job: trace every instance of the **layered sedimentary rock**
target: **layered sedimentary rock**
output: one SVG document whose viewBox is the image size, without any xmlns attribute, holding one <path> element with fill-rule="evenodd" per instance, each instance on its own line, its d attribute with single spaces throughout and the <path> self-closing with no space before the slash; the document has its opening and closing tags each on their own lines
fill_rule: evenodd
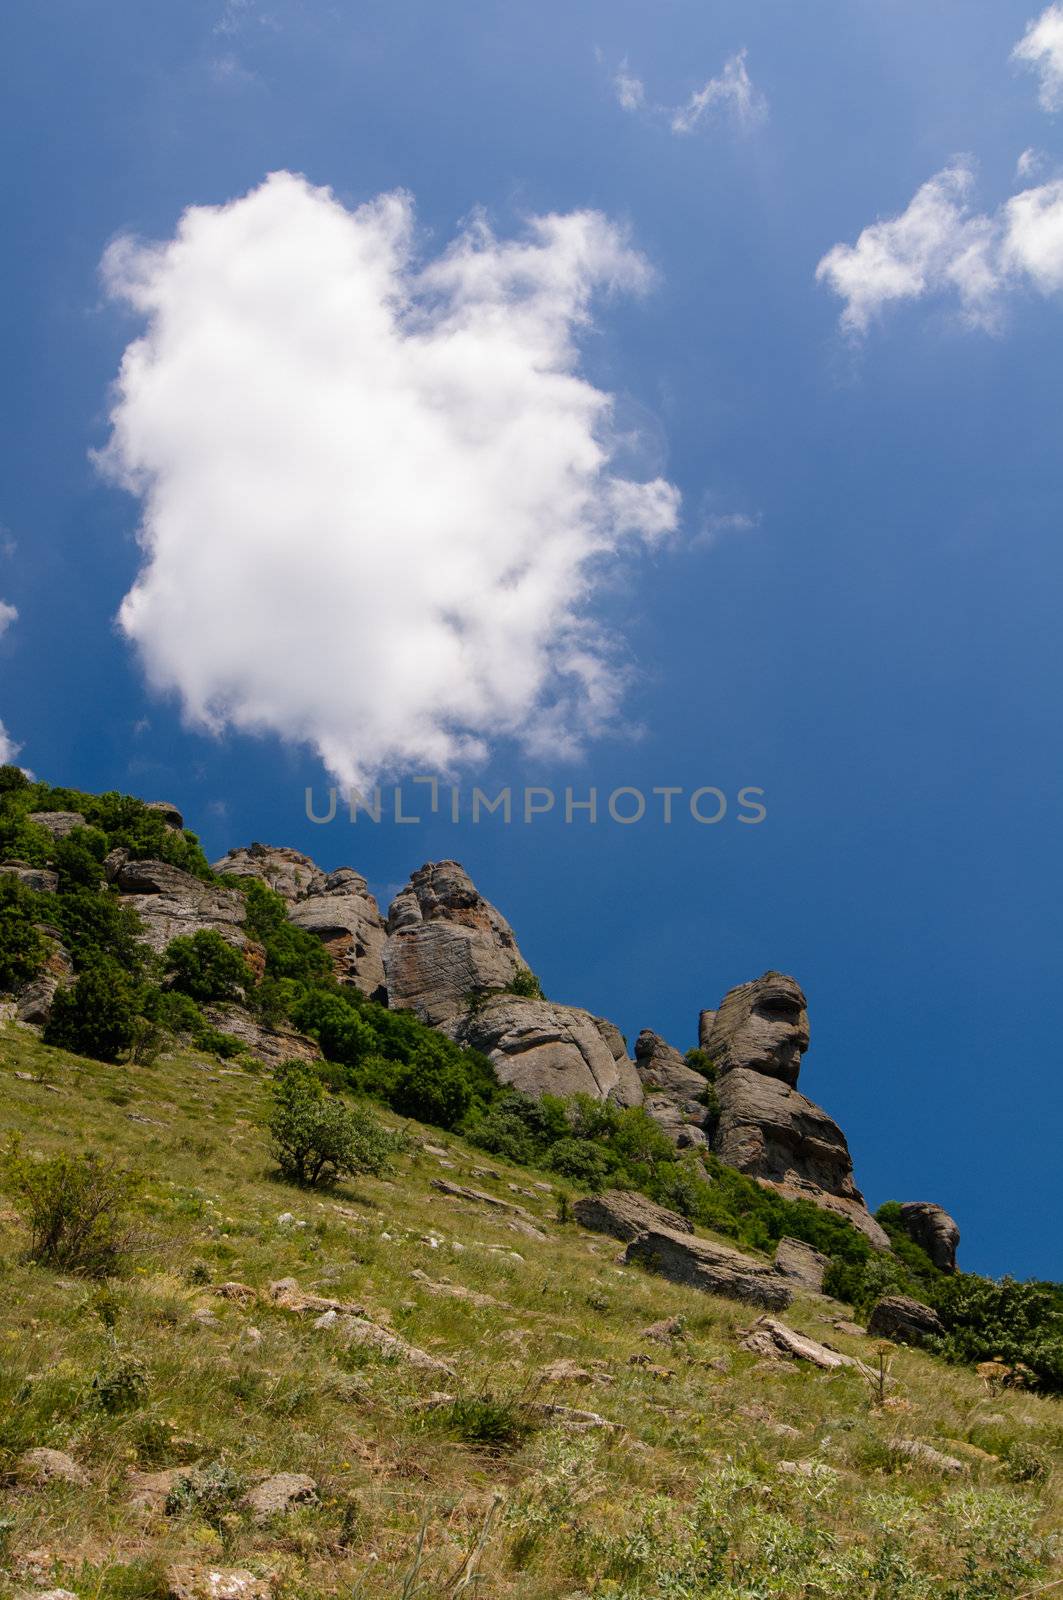
<svg viewBox="0 0 1063 1600">
<path fill-rule="evenodd" d="M 679 1148 L 704 1148 L 709 1144 L 705 1128 L 707 1116 L 705 1096 L 708 1085 L 704 1076 L 687 1065 L 681 1053 L 652 1031 L 643 1029 L 635 1043 L 635 1065 L 646 1111 Z"/>
<path fill-rule="evenodd" d="M 459 862 L 443 861 L 422 866 L 391 904 L 387 921 L 388 940 L 384 957 L 388 999 L 392 1008 L 414 1010 L 426 1023 L 446 1027 L 456 1023 L 480 994 L 507 989 L 525 967 L 512 929 L 496 908 L 480 895 Z"/>
<path fill-rule="evenodd" d="M 945 1330 L 936 1312 L 931 1308 L 907 1295 L 886 1296 L 875 1305 L 868 1320 L 867 1330 L 869 1335 L 902 1343 L 919 1344 L 932 1337 L 943 1335 Z"/>
<path fill-rule="evenodd" d="M 904 1202 L 900 1207 L 903 1226 L 911 1239 L 925 1250 L 937 1267 L 946 1272 L 956 1271 L 956 1254 L 960 1238 L 960 1231 L 954 1219 L 941 1207 L 929 1202 Z"/>
<path fill-rule="evenodd" d="M 804 1198 L 841 1216 L 861 1230 L 878 1249 L 889 1248 L 888 1236 L 869 1214 L 853 1176 L 852 1161 L 843 1132 L 827 1113 L 796 1090 L 802 1055 L 808 1047 L 810 1035 L 805 996 L 793 978 L 770 971 L 758 979 L 731 989 L 713 1018 L 705 1047 L 720 1071 L 716 1087 L 721 1111 L 712 1141 L 713 1150 L 724 1162 L 774 1187 L 787 1198 Z"/>
<path fill-rule="evenodd" d="M 803 1241 L 784 1236 L 777 1244 L 774 1257 L 774 1270 L 795 1287 L 809 1293 L 822 1293 L 825 1274 L 831 1259 Z"/>
<path fill-rule="evenodd" d="M 489 1055 L 500 1081 L 536 1098 L 548 1094 L 566 1097 L 581 1093 L 629 1107 L 641 1103 L 642 1094 L 633 1062 L 627 1056 L 623 1038 L 614 1025 L 580 1009 L 508 994 L 495 994 L 463 1014 L 447 1029 L 457 1040 Z"/>
<path fill-rule="evenodd" d="M 790 1290 L 770 1265 L 708 1240 L 658 1227 L 648 1227 L 628 1245 L 624 1258 L 627 1263 L 641 1265 L 675 1282 L 772 1310 L 785 1309 L 793 1299 Z"/>
<path fill-rule="evenodd" d="M 337 980 L 354 985 L 364 993 L 383 1002 L 386 998 L 383 956 L 387 933 L 379 908 L 363 876 L 347 866 L 326 873 L 308 857 L 293 849 L 255 844 L 231 851 L 214 869 L 224 876 L 255 878 L 287 900 L 289 920 L 320 938 L 330 955 Z"/>
<path fill-rule="evenodd" d="M 125 851 L 115 851 L 104 864 L 124 903 L 134 907 L 143 926 L 145 942 L 157 953 L 161 953 L 173 938 L 211 929 L 242 951 L 250 945 L 244 930 L 246 907 L 242 894 L 204 881 L 165 862 L 127 859 Z"/>
<path fill-rule="evenodd" d="M 693 1234 L 693 1225 L 679 1214 L 657 1204 L 639 1192 L 615 1189 L 579 1198 L 573 1203 L 573 1213 L 577 1221 L 587 1229 L 629 1242 L 651 1227 L 664 1228 L 673 1233 Z"/>
</svg>

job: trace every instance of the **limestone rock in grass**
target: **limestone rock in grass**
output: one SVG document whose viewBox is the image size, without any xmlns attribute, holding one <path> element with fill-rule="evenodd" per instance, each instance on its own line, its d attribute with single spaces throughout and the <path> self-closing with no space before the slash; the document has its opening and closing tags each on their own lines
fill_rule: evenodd
<svg viewBox="0 0 1063 1600">
<path fill-rule="evenodd" d="M 173 1568 L 167 1575 L 168 1589 L 167 1600 L 272 1600 L 273 1590 L 268 1582 L 243 1569 L 195 1568 L 181 1566 Z"/>
<path fill-rule="evenodd" d="M 774 1259 L 775 1270 L 797 1288 L 810 1293 L 818 1294 L 822 1292 L 824 1276 L 831 1259 L 803 1241 L 784 1236 L 777 1244 Z"/>
<path fill-rule="evenodd" d="M 746 1067 L 735 1067 L 723 1074 L 716 1085 L 722 1110 L 713 1139 L 713 1151 L 727 1164 L 759 1180 L 789 1199 L 806 1199 L 842 1217 L 865 1234 L 876 1249 L 889 1249 L 888 1235 L 868 1212 L 854 1180 L 851 1156 L 842 1130 L 821 1108 L 781 1080 Z"/>
<path fill-rule="evenodd" d="M 580 1224 L 594 1232 L 606 1234 L 625 1242 L 632 1241 L 649 1228 L 658 1228 L 681 1234 L 694 1234 L 693 1224 L 679 1214 L 659 1205 L 636 1191 L 608 1190 L 603 1193 L 579 1198 L 573 1204 L 573 1215 Z"/>
<path fill-rule="evenodd" d="M 670 1345 L 685 1337 L 685 1323 L 681 1317 L 676 1316 L 658 1321 L 650 1325 L 641 1331 L 640 1338 L 663 1344 Z"/>
<path fill-rule="evenodd" d="M 374 1348 L 384 1356 L 417 1369 L 455 1377 L 454 1369 L 447 1363 L 412 1345 L 394 1333 L 362 1318 L 344 1317 L 337 1320 L 336 1329 L 348 1342 Z"/>
<path fill-rule="evenodd" d="M 845 1367 L 862 1367 L 856 1359 L 834 1350 L 806 1335 L 801 1334 L 774 1318 L 762 1315 L 741 1340 L 742 1349 L 769 1359 L 794 1359 L 805 1360 L 826 1371 L 833 1371 Z"/>
<path fill-rule="evenodd" d="M 459 1042 L 478 1049 L 490 1058 L 500 1081 L 536 1098 L 548 1094 L 565 1097 L 583 1094 L 624 1106 L 641 1104 L 642 1092 L 634 1065 L 626 1055 L 622 1036 L 614 1025 L 578 1008 L 500 993 L 489 997 L 455 1021 L 448 1030 Z"/>
<path fill-rule="evenodd" d="M 65 1589 L 53 1589 L 43 1592 L 35 1591 L 31 1600 L 78 1600 L 78 1597 L 70 1591 Z"/>
<path fill-rule="evenodd" d="M 512 929 L 498 910 L 481 896 L 460 864 L 449 860 L 423 865 L 390 905 L 387 922 L 388 940 L 384 956 L 389 1005 L 394 1009 L 411 1009 L 432 1026 L 453 1024 L 464 1015 L 472 997 L 485 991 L 505 989 L 525 966 Z"/>
<path fill-rule="evenodd" d="M 213 1027 L 237 1039 L 251 1056 L 269 1066 L 276 1066 L 285 1061 L 294 1060 L 312 1062 L 322 1059 L 321 1049 L 313 1039 L 285 1027 L 267 1027 L 250 1014 L 245 1008 L 234 1003 L 214 1003 L 203 1007 L 204 1015 Z"/>
<path fill-rule="evenodd" d="M 527 1209 L 517 1203 L 504 1200 L 483 1191 L 457 1184 L 448 1180 L 432 1178 L 431 1187 L 450 1198 L 461 1199 L 480 1204 L 484 1204 L 507 1213 L 527 1218 L 531 1215 Z"/>
<path fill-rule="evenodd" d="M 936 1311 L 913 1298 L 902 1295 L 886 1296 L 875 1305 L 868 1320 L 867 1331 L 872 1336 L 906 1344 L 921 1344 L 929 1337 L 943 1335 L 945 1330 Z"/>
<path fill-rule="evenodd" d="M 414 1269 L 410 1274 L 428 1294 L 438 1298 L 448 1298 L 462 1301 L 471 1305 L 478 1309 L 499 1308 L 509 1309 L 505 1304 L 489 1294 L 476 1291 L 444 1281 L 431 1280 L 421 1269 Z"/>
<path fill-rule="evenodd" d="M 257 1293 L 251 1286 L 235 1281 L 229 1281 L 212 1288 L 210 1292 L 219 1297 L 241 1305 L 250 1305 L 257 1302 Z"/>
<path fill-rule="evenodd" d="M 19 991 L 15 999 L 15 1015 L 20 1022 L 42 1026 L 49 1018 L 56 993 L 74 981 L 74 965 L 69 953 L 62 944 L 58 930 L 46 923 L 35 924 L 37 932 L 45 936 L 48 943 L 44 964 L 34 977 Z"/>
<path fill-rule="evenodd" d="M 273 1516 L 288 1513 L 297 1506 L 315 1503 L 317 1499 L 317 1483 L 306 1474 L 282 1472 L 268 1477 L 253 1487 L 244 1498 L 243 1503 L 252 1513 L 256 1521 L 265 1522 Z"/>
<path fill-rule="evenodd" d="M 544 1402 L 535 1402 L 532 1409 L 548 1421 L 558 1423 L 574 1431 L 587 1431 L 599 1429 L 613 1431 L 620 1431 L 619 1425 L 592 1411 L 575 1409 L 563 1405 Z"/>
<path fill-rule="evenodd" d="M 184 820 L 181 812 L 175 805 L 168 801 L 157 800 L 145 802 L 146 809 L 160 815 L 166 827 L 176 832 L 182 831 L 184 827 Z"/>
<path fill-rule="evenodd" d="M 706 1148 L 708 1141 L 704 1126 L 708 1112 L 703 1099 L 708 1085 L 704 1076 L 688 1066 L 679 1051 L 650 1030 L 642 1030 L 635 1043 L 635 1065 L 646 1111 L 679 1148 Z"/>
<path fill-rule="evenodd" d="M 850 1336 L 863 1337 L 867 1335 L 867 1329 L 851 1320 L 843 1318 L 834 1318 L 831 1325 L 840 1333 Z"/>
<path fill-rule="evenodd" d="M 540 1383 L 563 1383 L 567 1382 L 583 1384 L 594 1381 L 594 1374 L 570 1358 L 559 1358 L 541 1369 L 537 1376 Z"/>
<path fill-rule="evenodd" d="M 32 866 L 18 860 L 0 863 L 0 874 L 14 876 L 26 888 L 39 893 L 55 893 L 58 888 L 58 874 L 50 869 Z"/>
<path fill-rule="evenodd" d="M 24 1452 L 18 1459 L 16 1466 L 18 1476 L 25 1481 L 41 1484 L 61 1482 L 85 1488 L 89 1482 L 88 1474 L 69 1454 L 55 1449 L 40 1447 Z"/>
<path fill-rule="evenodd" d="M 127 1479 L 130 1491 L 130 1505 L 135 1509 L 145 1511 L 162 1511 L 165 1507 L 167 1499 L 180 1478 L 187 1475 L 187 1467 L 174 1467 L 151 1472 L 130 1471 Z"/>
<path fill-rule="evenodd" d="M 773 1310 L 786 1308 L 792 1300 L 791 1292 L 769 1266 L 728 1247 L 661 1227 L 651 1227 L 640 1233 L 628 1246 L 624 1259 L 626 1263 L 643 1265 L 669 1279 L 710 1293 Z"/>
<path fill-rule="evenodd" d="M 82 814 L 76 812 L 56 811 L 30 812 L 27 819 L 30 823 L 43 828 L 56 840 L 63 839 L 76 829 L 88 826 L 86 819 Z"/>
<path fill-rule="evenodd" d="M 890 1449 L 920 1465 L 954 1476 L 965 1475 L 969 1470 L 968 1465 L 955 1457 L 950 1456 L 921 1441 L 896 1438 L 890 1441 Z"/>
<path fill-rule="evenodd" d="M 270 1283 L 268 1292 L 271 1301 L 281 1309 L 300 1315 L 311 1313 L 319 1315 L 331 1311 L 341 1314 L 359 1317 L 364 1315 L 364 1307 L 331 1298 L 303 1292 L 294 1278 L 286 1278 Z"/>
<path fill-rule="evenodd" d="M 956 1268 L 956 1253 L 960 1238 L 960 1231 L 955 1221 L 941 1206 L 928 1202 L 904 1202 L 900 1207 L 902 1224 L 911 1239 L 925 1250 L 936 1267 L 946 1272 L 954 1272 Z"/>
<path fill-rule="evenodd" d="M 114 878 L 123 902 L 134 907 L 143 926 L 145 943 L 156 953 L 161 953 L 173 938 L 206 930 L 214 931 L 242 952 L 249 942 L 242 928 L 247 916 L 243 895 L 209 883 L 164 862 L 127 860 L 118 865 Z"/>
</svg>

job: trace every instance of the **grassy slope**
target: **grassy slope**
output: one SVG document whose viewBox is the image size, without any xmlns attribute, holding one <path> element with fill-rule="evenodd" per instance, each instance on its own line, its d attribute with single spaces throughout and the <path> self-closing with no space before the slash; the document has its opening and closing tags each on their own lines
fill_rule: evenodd
<svg viewBox="0 0 1063 1600">
<path fill-rule="evenodd" d="M 22 1263 L 20 1222 L 0 1200 L 0 1472 L 24 1449 L 45 1445 L 70 1451 L 92 1474 L 91 1488 L 12 1489 L 0 1514 L 0 1597 L 28 1588 L 26 1559 L 82 1598 L 166 1595 L 162 1574 L 172 1561 L 240 1566 L 271 1576 L 279 1597 L 401 1596 L 421 1527 L 427 1526 L 417 1596 L 715 1596 L 978 1597 L 1019 1595 L 1063 1573 L 1040 1537 L 1060 1522 L 1063 1415 L 1058 1402 L 1012 1394 L 989 1397 L 975 1374 L 899 1350 L 890 1407 L 877 1408 L 858 1373 L 824 1374 L 800 1364 L 767 1372 L 735 1347 L 750 1312 L 617 1265 L 618 1245 L 556 1221 L 556 1197 L 532 1186 L 538 1177 L 423 1129 L 427 1142 L 447 1145 L 449 1168 L 420 1147 L 401 1158 L 390 1180 L 365 1180 L 317 1198 L 272 1181 L 262 1129 L 263 1081 L 209 1059 L 183 1054 L 150 1068 L 102 1066 L 43 1047 L 28 1030 L 0 1026 L 0 1130 L 22 1132 L 27 1150 L 95 1149 L 137 1161 L 147 1173 L 144 1250 L 129 1278 L 105 1291 Z M 306 1289 L 352 1301 L 458 1370 L 448 1388 L 464 1397 L 545 1398 L 594 1410 L 622 1426 L 615 1434 L 540 1427 L 517 1447 L 491 1454 L 415 1408 L 442 1380 L 365 1354 L 273 1305 L 233 1306 L 194 1281 L 237 1279 L 259 1290 L 289 1274 Z M 222 1460 L 243 1476 L 290 1470 L 318 1480 L 322 1503 L 258 1529 L 238 1511 L 210 1520 L 132 1507 L 128 1473 Z M 1000 1453 L 1021 1439 L 1054 1460 L 1048 1483 L 1012 1484 L 993 1462 L 975 1460 L 963 1483 L 895 1460 L 888 1445 L 893 1436 L 973 1443 Z M 471 1183 L 528 1207 L 549 1236 L 543 1241 L 512 1232 L 503 1216 L 447 1201 L 429 1187 L 433 1175 Z M 143 1361 L 148 1391 L 130 1409 L 109 1415 L 93 1400 L 92 1377 L 114 1363 L 115 1345 Z M 823 1302 L 795 1303 L 789 1321 L 866 1358 L 872 1342 L 834 1333 Z M 535 1386 L 543 1365 L 563 1357 L 603 1365 L 591 1384 Z M 416 1268 L 505 1302 L 483 1308 L 432 1295 L 410 1275 Z M 677 1313 L 686 1318 L 687 1340 L 668 1352 L 639 1340 L 646 1323 Z M 495 1505 L 474 1588 L 453 1581 Z M 670 1381 L 628 1362 L 639 1351 L 675 1372 Z M 815 1462 L 810 1478 L 780 1471 L 780 1460 Z M 216 1327 L 194 1320 L 199 1307 L 215 1312 Z"/>
</svg>

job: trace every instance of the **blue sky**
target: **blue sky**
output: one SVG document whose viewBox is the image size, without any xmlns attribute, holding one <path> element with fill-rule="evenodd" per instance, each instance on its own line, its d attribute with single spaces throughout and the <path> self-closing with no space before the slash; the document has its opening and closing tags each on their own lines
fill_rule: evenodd
<svg viewBox="0 0 1063 1600">
<path fill-rule="evenodd" d="M 1063 1278 L 1058 1225 L 1060 1082 L 1054 1003 L 1063 933 L 1056 850 L 1063 758 L 1059 725 L 1063 390 L 1063 15 L 1056 87 L 1054 11 L 1017 3 L 629 4 L 183 4 L 16 3 L 1 24 L 10 88 L 1 109 L 6 247 L 0 265 L 3 350 L 0 598 L 17 611 L 0 636 L 0 716 L 24 763 L 51 780 L 175 799 L 214 855 L 251 838 L 302 846 L 325 865 L 355 864 L 384 897 L 424 860 L 455 855 L 508 916 L 549 994 L 689 1046 L 700 1008 L 770 966 L 795 973 L 809 994 L 813 1035 L 800 1086 L 843 1124 L 868 1200 L 933 1198 L 959 1219 L 967 1268 Z M 733 803 L 722 823 L 562 824 L 309 824 L 302 794 L 346 761 L 352 728 L 367 730 L 356 763 L 394 736 L 390 775 L 428 770 L 418 750 L 448 750 L 462 786 L 720 787 Z M 351 211 L 400 188 L 413 197 L 409 258 L 393 279 L 426 318 L 423 349 L 402 329 L 355 351 L 342 325 Z M 242 201 L 273 171 L 306 177 L 207 220 L 182 256 L 119 244 L 115 240 L 173 241 L 185 209 Z M 453 479 L 433 467 L 431 383 L 459 398 Z M 154 517 L 160 556 L 138 615 L 115 620 L 148 555 L 135 542 L 141 515 Z M 529 231 L 531 218 L 595 211 L 605 220 L 562 244 Z M 585 464 L 595 433 L 581 409 L 612 396 L 612 463 Z M 619 483 L 650 483 L 627 532 L 602 520 Z M 154 366 L 115 396 L 122 355 L 150 326 Z M 486 292 L 500 342 L 464 348 L 463 295 L 483 324 Z M 741 826 L 732 800 L 744 784 L 766 791 L 767 821 Z M 337 383 L 339 425 L 307 423 L 322 382 Z M 210 281 L 221 260 L 250 286 L 220 303 Z M 473 266 L 445 251 L 482 214 Z M 489 565 L 518 526 L 494 587 L 462 574 Z M 369 395 L 361 429 L 343 431 L 348 398 Z M 1038 14 L 1049 19 L 1023 60 L 1012 55 Z M 382 238 L 378 211 L 358 224 L 367 250 Z M 188 718 L 196 695 L 215 712 L 214 731 Z M 115 405 L 125 432 L 100 472 Z M 395 417 L 382 433 L 384 371 Z M 113 480 L 139 471 L 143 499 Z M 517 456 L 497 428 L 511 410 Z"/>
</svg>

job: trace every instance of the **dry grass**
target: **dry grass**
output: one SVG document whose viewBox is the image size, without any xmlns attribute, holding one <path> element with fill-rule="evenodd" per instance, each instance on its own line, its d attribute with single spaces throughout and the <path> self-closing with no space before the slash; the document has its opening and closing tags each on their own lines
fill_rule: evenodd
<svg viewBox="0 0 1063 1600">
<path fill-rule="evenodd" d="M 463 1594 L 525 1600 L 596 1595 L 684 1600 L 687 1596 L 985 1600 L 1022 1594 L 1063 1574 L 1049 1535 L 1061 1525 L 1063 1412 L 1057 1402 L 1012 1394 L 990 1397 L 974 1374 L 899 1350 L 885 1407 L 856 1372 L 828 1375 L 797 1365 L 766 1370 L 736 1348 L 743 1309 L 620 1266 L 618 1245 L 556 1221 L 557 1197 L 533 1186 L 541 1175 L 507 1166 L 438 1133 L 415 1130 L 448 1150 L 446 1163 L 416 1147 L 387 1179 L 364 1179 L 318 1198 L 278 1183 L 268 1172 L 259 1078 L 188 1054 L 147 1067 L 105 1067 L 44 1048 L 26 1029 L 0 1028 L 0 1133 L 20 1132 L 26 1151 L 87 1150 L 137 1162 L 146 1178 L 137 1218 L 145 1245 L 126 1276 L 101 1287 L 25 1263 L 23 1224 L 0 1202 L 0 1472 L 9 1473 L 22 1450 L 45 1445 L 68 1452 L 90 1473 L 90 1487 L 10 1485 L 0 1520 L 0 1597 L 60 1584 L 86 1600 L 165 1596 L 172 1562 L 237 1566 L 270 1577 L 279 1600 L 339 1595 L 378 1600 Z M 453 1366 L 453 1380 L 396 1363 L 269 1302 L 268 1283 L 290 1275 L 307 1291 L 364 1306 L 367 1316 Z M 133 1474 L 219 1463 L 234 1490 L 216 1504 L 136 1505 Z M 259 1527 L 239 1505 L 238 1488 L 279 1470 L 310 1474 L 321 1501 Z M 433 1175 L 472 1184 L 527 1207 L 547 1238 L 528 1237 L 499 1212 L 445 1199 L 429 1187 Z M 952 1481 L 893 1455 L 890 1440 L 922 1438 L 955 1455 L 966 1445 L 970 1474 Z M 1016 1483 L 970 1445 L 1002 1458 L 1020 1441 L 1052 1467 L 1048 1480 Z M 866 1357 L 871 1342 L 835 1334 L 824 1302 L 804 1302 L 789 1315 L 794 1325 Z M 543 1399 L 598 1413 L 616 1427 L 578 1432 L 542 1416 Z M 645 1325 L 672 1314 L 685 1318 L 686 1338 L 669 1351 L 639 1339 Z M 126 1361 L 142 1376 L 107 1410 L 98 1381 Z M 543 1384 L 541 1369 L 566 1357 L 590 1374 L 587 1380 Z M 438 1295 L 411 1275 L 417 1269 L 497 1303 Z M 250 1285 L 260 1298 L 248 1306 L 210 1293 L 228 1279 Z M 630 1362 L 641 1352 L 673 1377 Z M 459 1403 L 426 1405 L 443 1388 Z"/>
</svg>

